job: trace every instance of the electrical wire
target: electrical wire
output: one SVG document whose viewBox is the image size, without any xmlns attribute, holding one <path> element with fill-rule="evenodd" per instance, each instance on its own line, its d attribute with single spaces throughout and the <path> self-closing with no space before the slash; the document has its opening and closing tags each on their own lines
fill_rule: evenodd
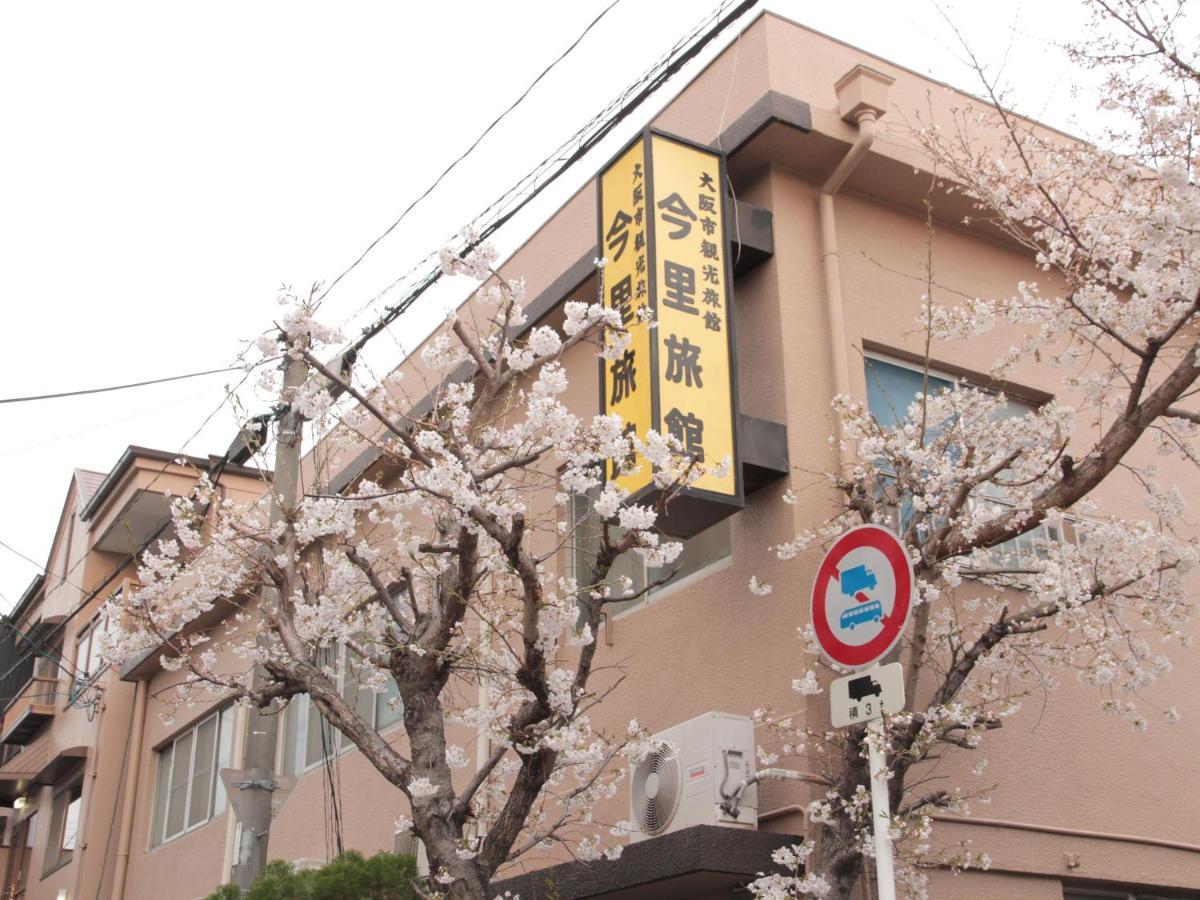
<svg viewBox="0 0 1200 900">
<path fill-rule="evenodd" d="M 79 603 L 61 620 L 54 625 L 41 640 L 40 647 L 44 648 L 48 642 L 56 638 L 72 620 L 134 561 L 159 538 L 171 523 L 167 520 L 162 524 L 132 553 L 109 572 L 97 587 L 89 591 L 79 588 L 84 594 Z M 171 460 L 185 453 L 188 446 L 233 397 L 249 377 L 251 370 L 243 369 L 245 373 L 234 387 L 227 389 L 221 403 L 205 418 Z M 209 466 L 208 474 L 215 487 L 228 462 L 228 452 Z M 151 488 L 165 473 L 171 464 L 169 459 L 148 484 L 138 489 L 134 496 L 134 501 Z M 0 685 L 34 654 L 30 651 L 15 661 L 0 677 Z M 0 544 L 33 564 L 47 576 L 51 574 L 47 569 L 0 540 Z M 81 557 L 81 561 L 88 556 L 85 552 Z M 204 506 L 205 513 L 211 501 Z"/>
<path fill-rule="evenodd" d="M 0 398 L 0 404 L 7 404 L 56 399 L 103 393 L 184 380 L 199 377 L 236 371 L 247 371 L 245 366 L 226 367 L 116 385 L 47 394 Z M 253 368 L 281 357 L 276 356 L 262 360 L 252 366 Z"/>
<path fill-rule="evenodd" d="M 327 856 L 340 856 L 345 852 L 342 821 L 341 802 L 338 790 L 337 760 L 339 753 L 336 746 L 338 737 L 333 725 L 317 710 L 323 757 L 322 764 L 326 789 L 323 793 L 326 814 L 325 821 Z M 312 706 L 310 714 L 316 710 Z"/>
<path fill-rule="evenodd" d="M 141 418 L 197 400 L 211 393 L 211 389 L 207 388 L 198 392 L 179 396 L 167 403 L 141 409 L 119 418 L 108 420 L 74 431 L 55 435 L 40 441 L 0 452 L 0 458 L 27 453 L 68 440 L 90 434 Z"/>
<path fill-rule="evenodd" d="M 494 212 L 494 218 L 475 231 L 476 236 L 463 242 L 457 251 L 461 257 L 492 235 L 592 149 L 727 27 L 756 4 L 758 0 L 744 0 L 725 15 L 726 2 L 674 45 L 671 50 L 553 154 L 483 211 L 475 222 Z M 393 322 L 441 278 L 441 266 L 427 272 L 413 289 L 397 303 L 386 308 L 383 315 L 365 328 L 343 353 L 356 353 Z M 249 369 L 230 367 L 225 369 L 98 389 L 2 400 L 7 403 L 111 391 L 221 372 L 244 370 L 246 374 L 186 442 L 180 454 L 231 398 L 249 376 Z M 127 567 L 127 559 L 116 568 L 43 638 L 43 644 L 59 631 Z M 168 520 L 129 558 L 136 559 L 170 525 Z M 12 665 L 0 678 L 0 683 L 31 655 L 32 651 Z M 227 453 L 214 467 L 217 479 L 228 460 Z M 169 462 L 139 494 L 149 489 L 168 468 Z"/>
<path fill-rule="evenodd" d="M 317 298 L 317 306 L 333 290 L 342 279 L 357 267 L 376 246 L 395 230 L 418 204 L 431 194 L 456 167 L 471 154 L 495 127 L 515 109 L 551 71 L 571 53 L 593 29 L 621 0 L 612 0 L 585 28 L 565 50 L 540 72 L 537 76 L 511 104 L 485 128 L 467 148 L 445 168 L 423 192 L 407 206 L 395 221 L 367 246 L 357 259 L 330 283 Z"/>
<path fill-rule="evenodd" d="M 598 144 L 685 65 L 697 55 L 730 24 L 756 5 L 757 0 L 744 0 L 725 14 L 726 2 L 681 39 L 637 80 L 614 98 L 609 104 L 541 163 L 481 212 L 473 222 L 475 238 L 459 240 L 456 252 L 461 258 L 491 236 Z M 356 353 L 394 321 L 442 277 L 441 267 L 436 265 L 429 268 L 401 299 L 385 309 L 380 317 L 362 329 L 360 336 L 350 343 L 343 353 Z M 386 287 L 368 303 L 367 308 L 379 301 L 436 255 L 431 253 Z"/>
<path fill-rule="evenodd" d="M 54 664 L 64 675 L 73 680 L 87 680 L 87 674 L 79 671 L 72 660 L 69 670 L 63 663 L 65 658 L 60 655 L 56 656 L 47 652 L 33 641 L 5 617 L 0 621 L 14 636 L 29 644 L 32 652 Z M 5 703 L 14 698 L 1 699 Z"/>
</svg>

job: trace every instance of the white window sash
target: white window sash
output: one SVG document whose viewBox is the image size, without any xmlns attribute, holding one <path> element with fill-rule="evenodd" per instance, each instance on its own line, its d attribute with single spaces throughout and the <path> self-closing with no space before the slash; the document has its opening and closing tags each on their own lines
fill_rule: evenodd
<svg viewBox="0 0 1200 900">
<path fill-rule="evenodd" d="M 156 786 L 155 807 L 158 803 L 159 792 L 166 792 L 161 825 L 162 834 L 152 835 L 152 846 L 159 846 L 204 826 L 222 812 L 215 809 L 215 784 L 220 775 L 216 768 L 222 744 L 230 736 L 222 725 L 222 710 L 217 710 L 175 737 L 160 753 L 171 753 L 170 761 L 163 783 Z M 199 729 L 212 719 L 216 720 L 216 732 L 211 753 L 212 781 L 208 794 L 208 813 L 202 820 L 190 825 L 192 790 L 196 772 L 196 756 L 199 745 Z M 184 787 L 182 826 L 176 831 L 168 832 L 171 816 L 172 786 L 178 757 L 177 748 L 180 741 L 186 739 L 189 733 L 192 737 L 189 753 L 186 781 Z"/>
</svg>

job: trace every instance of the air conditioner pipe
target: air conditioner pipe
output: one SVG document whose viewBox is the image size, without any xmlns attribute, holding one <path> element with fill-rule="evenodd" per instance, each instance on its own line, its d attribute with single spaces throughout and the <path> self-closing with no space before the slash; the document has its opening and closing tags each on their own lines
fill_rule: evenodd
<svg viewBox="0 0 1200 900">
<path fill-rule="evenodd" d="M 765 779 L 792 780 L 823 784 L 823 780 L 810 774 L 781 768 L 768 768 L 759 771 L 742 781 L 740 785 L 731 793 L 726 793 L 723 788 L 721 792 L 724 801 L 720 806 L 721 810 L 735 819 L 739 817 L 740 811 L 740 801 L 745 791 L 751 786 Z"/>
</svg>

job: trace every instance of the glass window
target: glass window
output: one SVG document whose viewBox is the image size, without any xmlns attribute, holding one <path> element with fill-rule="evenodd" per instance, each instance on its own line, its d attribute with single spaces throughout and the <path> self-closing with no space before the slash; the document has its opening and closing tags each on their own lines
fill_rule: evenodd
<svg viewBox="0 0 1200 900">
<path fill-rule="evenodd" d="M 1185 893 L 1173 893 L 1168 896 L 1135 889 L 1083 889 L 1066 887 L 1063 892 L 1064 900 L 1173 900 L 1183 900 L 1200 898 L 1200 893 L 1191 892 Z"/>
<path fill-rule="evenodd" d="M 222 769 L 230 768 L 231 762 L 231 757 L 234 713 L 235 707 L 231 705 L 222 709 L 219 715 L 219 723 L 217 755 L 216 770 L 214 774 L 214 795 L 212 815 L 218 815 L 224 810 L 226 801 L 226 787 L 219 774 Z"/>
<path fill-rule="evenodd" d="M 101 643 L 100 636 L 108 630 L 108 616 L 100 613 L 79 632 L 76 640 L 73 679 L 71 697 L 72 701 L 82 688 L 91 683 L 106 666 L 101 655 Z"/>
<path fill-rule="evenodd" d="M 218 774 L 220 769 L 228 766 L 231 748 L 232 728 L 232 706 L 209 716 L 179 735 L 158 753 L 156 792 L 151 835 L 151 847 L 160 844 L 203 824 L 223 812 L 225 805 L 225 791 Z"/>
<path fill-rule="evenodd" d="M 216 762 L 215 753 L 216 739 L 219 721 L 217 718 L 210 718 L 197 728 L 188 809 L 187 825 L 191 827 L 208 820 L 211 810 Z"/>
<path fill-rule="evenodd" d="M 731 555 L 731 529 L 728 517 L 695 536 L 682 541 L 684 549 L 670 567 L 651 567 L 646 565 L 640 555 L 632 551 L 621 556 L 610 570 L 607 582 L 614 594 L 619 594 L 622 575 L 632 583 L 630 590 L 635 594 L 642 592 L 647 585 L 665 577 L 674 569 L 677 573 L 671 581 L 641 597 L 606 604 L 606 612 L 613 615 L 638 605 L 657 590 L 661 590 Z M 599 492 L 595 489 L 585 496 L 577 495 L 570 497 L 569 509 L 574 535 L 571 556 L 572 571 L 581 595 L 595 587 L 590 582 L 592 569 L 601 540 L 602 526 L 592 511 L 592 503 Z M 625 532 L 619 526 L 610 525 L 611 538 L 617 540 Z"/>
<path fill-rule="evenodd" d="M 56 794 L 52 803 L 50 833 L 44 861 L 44 870 L 48 872 L 66 864 L 72 859 L 77 843 L 82 801 L 82 782 L 78 781 Z"/>
<path fill-rule="evenodd" d="M 402 720 L 403 716 L 403 709 L 398 688 L 393 678 L 389 678 L 387 688 L 384 692 L 375 695 L 375 726 L 377 730 L 382 730 Z"/>
<path fill-rule="evenodd" d="M 60 844 L 61 850 L 65 853 L 72 853 L 76 848 L 82 800 L 81 795 L 81 786 L 77 786 L 72 792 L 67 804 Z"/>
<path fill-rule="evenodd" d="M 285 771 L 299 775 L 339 753 L 353 749 L 353 742 L 323 718 L 308 694 L 293 697 L 284 715 L 283 767 Z M 359 716 L 379 732 L 402 720 L 403 710 L 398 689 L 393 678 L 389 677 L 385 691 L 377 693 L 361 683 L 353 652 L 344 649 L 326 648 L 321 651 L 319 664 L 333 668 L 335 660 L 339 661 L 338 680 L 342 697 L 354 706 Z"/>
<path fill-rule="evenodd" d="M 922 394 L 924 382 L 923 369 L 869 355 L 864 360 L 869 411 L 882 426 L 891 427 L 904 420 L 910 407 Z M 1044 544 L 1066 538 L 1059 528 L 1042 523 L 1031 530 L 991 549 L 989 555 L 993 566 L 1007 568 L 1025 568 L 1045 556 Z M 1012 505 L 1005 499 L 1004 487 L 994 484 L 982 485 L 970 502 L 975 509 L 977 504 L 1001 507 Z M 1006 397 L 1005 404 L 996 417 L 1004 419 L 1022 416 L 1034 410 L 1034 406 L 1022 400 Z M 958 380 L 944 372 L 931 371 L 929 375 L 929 393 L 935 394 L 953 385 Z M 897 525 L 902 528 L 912 512 L 907 499 L 901 498 Z"/>
<path fill-rule="evenodd" d="M 907 416 L 910 405 L 921 396 L 924 388 L 924 371 L 871 357 L 866 357 L 865 362 L 868 408 L 877 421 L 884 427 L 891 427 L 903 421 Z M 953 385 L 953 379 L 931 373 L 929 377 L 929 392 L 932 396 Z"/>
</svg>

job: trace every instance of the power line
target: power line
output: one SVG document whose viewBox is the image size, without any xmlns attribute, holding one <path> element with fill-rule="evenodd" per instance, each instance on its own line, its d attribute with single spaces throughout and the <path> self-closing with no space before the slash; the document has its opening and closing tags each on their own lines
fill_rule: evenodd
<svg viewBox="0 0 1200 900">
<path fill-rule="evenodd" d="M 177 457 L 182 456 L 190 444 L 221 410 L 245 383 L 252 370 L 268 362 L 278 360 L 282 356 L 273 356 L 259 361 L 250 366 L 239 366 L 233 367 L 228 371 L 244 371 L 243 376 L 233 388 L 226 388 L 226 394 L 216 408 L 203 420 L 201 424 L 184 443 L 180 450 L 157 471 L 149 483 L 136 491 L 130 502 L 135 502 L 145 493 L 151 489 Z M 1 546 L 33 565 L 46 576 L 52 574 L 44 566 L 12 547 L 0 541 Z M 88 554 L 84 552 L 63 576 L 62 580 L 67 582 L 67 577 L 86 561 Z M 218 473 L 223 470 L 224 466 L 229 460 L 229 451 L 219 460 Z M 71 584 L 82 593 L 88 593 L 82 586 Z M 145 544 L 136 552 L 141 553 L 149 544 Z M 162 528 L 154 534 L 154 538 L 161 534 Z M 209 465 L 209 472 L 213 472 L 213 466 Z M 1 456 L 10 454 L 0 454 Z"/>
<path fill-rule="evenodd" d="M 539 74 L 511 104 L 485 128 L 469 146 L 443 170 L 425 190 L 405 208 L 398 218 L 381 234 L 370 243 L 357 259 L 325 288 L 317 299 L 318 305 L 334 289 L 341 280 L 358 266 L 374 248 L 397 228 L 414 208 L 434 191 L 441 183 L 467 156 L 471 154 L 495 127 L 516 108 L 551 71 L 577 47 L 587 35 L 621 0 L 612 0 L 586 27 L 565 50 L 546 67 Z"/>
<path fill-rule="evenodd" d="M 198 392 L 185 395 L 174 395 L 176 399 L 152 407 L 139 409 L 129 414 L 70 432 L 58 434 L 40 441 L 0 452 L 0 457 L 12 456 L 33 451 L 67 440 L 89 434 L 140 418 L 196 400 L 208 394 L 210 390 L 206 388 Z"/>
<path fill-rule="evenodd" d="M 116 391 L 183 380 L 198 377 L 235 371 L 247 371 L 244 365 L 227 367 L 110 386 L 39 395 L 33 395 L 5 398 L 0 398 L 0 404 L 8 404 L 71 397 Z M 266 358 L 250 367 L 253 368 L 280 357 Z"/>
<path fill-rule="evenodd" d="M 103 592 L 131 562 L 135 560 L 161 536 L 171 523 L 169 519 L 155 530 L 137 549 L 109 572 L 97 587 L 88 592 L 78 587 L 84 595 L 77 605 L 48 631 L 37 644 L 30 642 L 34 649 L 13 662 L 0 677 L 1 684 L 28 659 L 54 639 L 89 603 Z M 189 445 L 232 398 L 250 376 L 250 369 L 236 367 L 245 373 L 235 386 L 228 388 L 220 404 L 202 421 L 200 425 L 183 444 L 176 457 L 183 454 Z M 229 456 L 228 452 L 211 463 L 207 471 L 213 486 L 217 484 L 228 462 Z M 133 499 L 137 499 L 154 485 L 172 463 L 173 458 L 165 463 L 148 484 L 138 489 Z M 51 573 L 47 569 L 0 540 L 0 545 L 33 564 L 48 577 Z M 205 514 L 211 504 L 211 500 L 204 505 Z M 81 561 L 87 557 L 86 553 L 81 556 Z"/>
<path fill-rule="evenodd" d="M 730 24 L 756 5 L 757 0 L 743 0 L 725 14 L 726 1 L 673 46 L 669 51 L 562 145 L 476 217 L 476 238 L 462 242 L 456 252 L 461 257 L 489 238 L 535 198 L 596 146 L 666 82 L 695 57 Z M 441 265 L 435 265 L 426 272 L 409 292 L 393 305 L 385 308 L 383 315 L 362 329 L 359 337 L 349 344 L 343 354 L 355 354 L 394 321 L 442 277 Z M 418 269 L 434 254 L 429 255 L 383 290 L 371 303 L 380 298 Z M 494 212 L 494 218 L 484 223 L 484 218 Z"/>
<path fill-rule="evenodd" d="M 66 675 L 73 680 L 79 679 L 80 673 L 72 660 L 70 664 L 75 671 L 70 671 L 63 665 L 64 657 L 56 657 L 52 654 L 48 653 L 6 617 L 3 617 L 0 621 L 12 634 L 14 638 L 24 642 L 30 646 L 32 655 L 36 655 L 44 658 L 53 664 Z M 0 698 L 0 705 L 9 702 L 16 697 Z M 48 695 L 53 696 L 53 691 Z"/>
<path fill-rule="evenodd" d="M 492 235 L 592 149 L 667 81 L 696 56 L 730 24 L 757 4 L 757 0 L 744 0 L 725 15 L 728 0 L 724 1 L 714 12 L 680 40 L 657 62 L 557 150 L 477 216 L 476 222 L 496 210 L 497 216 L 477 230 L 477 237 L 464 243 L 457 252 L 464 255 Z M 400 301 L 385 309 L 384 315 L 365 328 L 343 353 L 343 358 L 356 353 L 402 314 L 427 290 L 440 280 L 442 272 L 439 266 L 426 273 L 420 282 Z M 43 643 L 60 630 L 126 567 L 126 561 L 113 571 L 43 638 Z M 244 370 L 246 374 L 235 388 L 227 392 L 222 402 L 185 444 L 191 442 L 248 378 L 250 369 L 231 367 L 220 371 Z M 167 528 L 167 521 L 129 558 L 135 559 Z M 216 481 L 229 458 L 228 451 L 209 471 L 216 470 Z M 0 682 L 28 658 L 27 654 L 0 677 Z M 133 387 L 139 383 L 76 393 L 89 393 Z M 162 380 L 167 381 L 210 373 L 194 373 Z M 596 22 L 615 5 L 615 1 L 601 13 Z M 150 484 L 166 471 L 168 462 Z M 40 398 L 12 398 L 9 402 Z M 321 296 L 328 293 L 345 272 Z M 149 489 L 149 484 L 138 493 Z"/>
</svg>

